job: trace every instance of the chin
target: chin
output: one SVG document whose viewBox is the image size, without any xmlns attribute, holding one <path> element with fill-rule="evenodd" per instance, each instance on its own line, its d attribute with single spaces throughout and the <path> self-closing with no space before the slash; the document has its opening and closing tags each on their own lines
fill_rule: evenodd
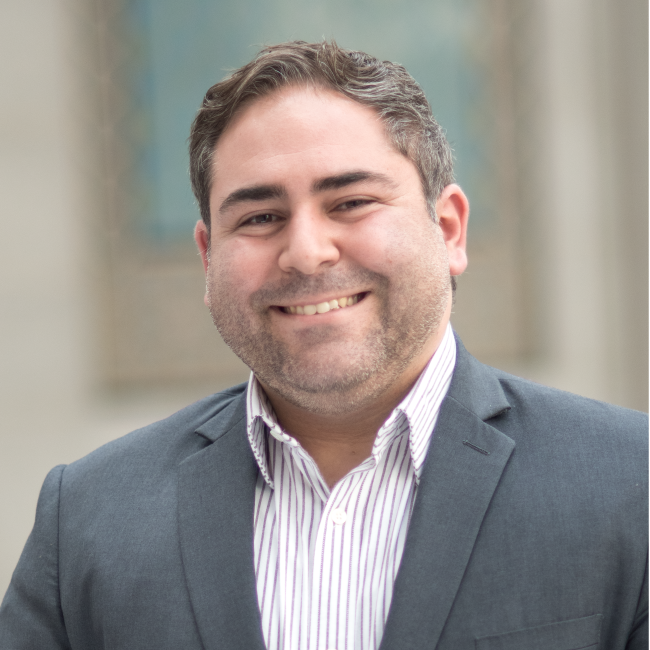
<svg viewBox="0 0 650 650">
<path fill-rule="evenodd" d="M 263 372 L 256 372 L 257 376 L 269 387 L 288 402 L 300 408 L 324 415 L 338 415 L 358 409 L 377 398 L 391 385 L 402 369 L 402 363 L 388 367 L 380 363 L 366 363 L 359 359 L 355 360 L 348 356 L 338 359 L 329 356 L 327 360 L 305 366 L 305 362 L 285 364 L 280 373 L 271 373 L 265 377 Z"/>
<path fill-rule="evenodd" d="M 326 361 L 320 360 L 303 360 L 296 362 L 285 362 L 280 372 L 276 375 L 277 381 L 268 383 L 279 383 L 289 385 L 308 393 L 341 393 L 357 386 L 367 378 L 368 373 L 360 368 L 359 364 L 353 362 L 349 359 L 335 358 L 328 356 Z"/>
</svg>

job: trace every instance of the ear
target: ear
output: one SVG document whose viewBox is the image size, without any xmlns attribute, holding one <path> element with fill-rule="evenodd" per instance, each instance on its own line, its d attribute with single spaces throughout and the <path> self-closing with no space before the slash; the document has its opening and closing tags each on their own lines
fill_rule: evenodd
<svg viewBox="0 0 650 650">
<path fill-rule="evenodd" d="M 199 220 L 195 226 L 194 237 L 196 243 L 204 266 L 204 271 L 207 275 L 209 263 L 209 235 L 207 231 L 207 228 L 202 220 Z"/>
<path fill-rule="evenodd" d="M 199 220 L 195 227 L 194 234 L 194 238 L 198 248 L 202 261 L 206 278 L 208 273 L 209 265 L 209 234 L 206 226 L 202 220 Z M 209 306 L 207 291 L 204 297 L 204 303 Z"/>
<path fill-rule="evenodd" d="M 469 201 L 458 184 L 450 184 L 444 188 L 436 203 L 436 212 L 444 240 L 448 251 L 450 274 L 454 276 L 462 274 L 467 266 L 466 243 L 467 229 L 469 214 Z"/>
</svg>

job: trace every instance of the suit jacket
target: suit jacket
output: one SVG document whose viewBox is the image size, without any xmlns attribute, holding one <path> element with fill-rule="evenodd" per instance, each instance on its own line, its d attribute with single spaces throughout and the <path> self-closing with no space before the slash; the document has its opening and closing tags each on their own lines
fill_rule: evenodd
<svg viewBox="0 0 650 650">
<path fill-rule="evenodd" d="M 451 387 L 443 403 L 420 484 L 381 646 L 383 650 L 461 649 L 488 650 L 647 649 L 647 416 L 543 387 L 484 366 L 470 356 L 460 344 Z M 162 421 L 113 442 L 72 464 L 55 468 L 46 478 L 38 504 L 36 521 L 0 611 L 0 649 L 33 649 L 263 650 L 253 562 L 253 505 L 257 467 L 245 434 L 245 384 L 207 398 Z"/>
</svg>

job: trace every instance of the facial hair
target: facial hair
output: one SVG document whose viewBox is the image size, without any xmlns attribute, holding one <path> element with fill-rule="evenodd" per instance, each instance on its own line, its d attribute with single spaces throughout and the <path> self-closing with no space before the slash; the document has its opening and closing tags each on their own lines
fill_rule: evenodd
<svg viewBox="0 0 650 650">
<path fill-rule="evenodd" d="M 408 272 L 389 276 L 365 268 L 335 266 L 315 275 L 305 275 L 297 271 L 279 282 L 269 282 L 245 299 L 239 297 L 236 287 L 226 280 L 229 275 L 220 272 L 218 264 L 208 272 L 207 290 L 213 322 L 226 343 L 244 363 L 253 370 L 257 378 L 295 406 L 323 415 L 350 412 L 375 400 L 398 378 L 441 324 L 449 298 L 450 280 L 446 249 L 443 244 L 441 249 L 432 252 L 430 259 L 410 263 Z M 366 330 L 362 341 L 346 341 L 346 327 L 355 328 L 354 320 L 348 326 L 315 324 L 299 331 L 293 343 L 293 350 L 272 332 L 271 305 L 296 304 L 314 295 L 350 295 L 350 287 L 369 287 L 372 299 L 378 303 L 377 317 Z M 324 355 L 311 355 L 307 363 L 304 356 L 329 343 L 345 345 L 345 363 L 335 363 Z"/>
</svg>

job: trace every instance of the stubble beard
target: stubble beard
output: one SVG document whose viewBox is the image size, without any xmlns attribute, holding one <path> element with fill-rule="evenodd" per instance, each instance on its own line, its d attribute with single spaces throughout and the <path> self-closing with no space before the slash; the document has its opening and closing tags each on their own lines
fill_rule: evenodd
<svg viewBox="0 0 650 650">
<path fill-rule="evenodd" d="M 310 276 L 297 273 L 282 284 L 266 285 L 251 295 L 247 304 L 236 301 L 237 288 L 218 280 L 219 273 L 209 273 L 207 287 L 211 315 L 215 325 L 226 343 L 245 364 L 253 370 L 257 378 L 293 405 L 311 412 L 325 415 L 342 414 L 356 410 L 378 399 L 402 374 L 441 324 L 449 298 L 450 277 L 447 264 L 432 252 L 434 260 L 422 265 L 418 272 L 429 278 L 424 291 L 409 288 L 412 274 L 400 281 L 392 280 L 381 274 L 361 268 L 330 272 L 326 275 Z M 374 300 L 379 303 L 379 317 L 360 342 L 344 343 L 346 364 L 333 364 L 329 358 L 312 359 L 308 362 L 288 349 L 286 343 L 273 335 L 268 305 L 298 303 L 303 296 L 342 292 L 355 286 L 371 286 Z M 322 326 L 304 331 L 303 348 L 312 350 L 341 335 L 339 328 Z"/>
</svg>

